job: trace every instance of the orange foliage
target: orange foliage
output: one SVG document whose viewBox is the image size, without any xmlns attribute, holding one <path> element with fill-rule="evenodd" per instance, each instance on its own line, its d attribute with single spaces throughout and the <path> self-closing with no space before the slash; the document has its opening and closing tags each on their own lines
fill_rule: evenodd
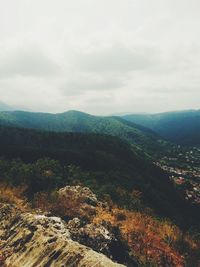
<svg viewBox="0 0 200 267">
<path fill-rule="evenodd" d="M 179 228 L 167 221 L 160 221 L 148 215 L 138 212 L 133 212 L 121 209 L 114 207 L 112 212 L 101 208 L 98 211 L 97 216 L 92 220 L 96 223 L 99 223 L 103 221 L 109 221 L 113 226 L 118 226 L 124 238 L 128 243 L 131 248 L 134 255 L 138 260 L 140 264 L 149 266 L 153 265 L 157 266 L 184 267 L 184 257 L 177 251 L 176 246 L 176 242 L 183 238 L 182 233 Z M 184 241 L 187 242 L 187 245 L 195 247 L 195 242 L 193 241 L 187 236 Z"/>
<path fill-rule="evenodd" d="M 73 217 L 85 218 L 97 224 L 106 221 L 119 228 L 122 236 L 127 242 L 134 256 L 142 266 L 173 267 L 185 267 L 185 258 L 179 251 L 179 244 L 187 247 L 192 251 L 198 251 L 200 247 L 189 235 L 184 235 L 179 228 L 168 221 L 161 221 L 150 215 L 140 212 L 130 211 L 113 206 L 112 210 L 110 209 L 110 205 L 105 208 L 99 206 L 95 208 L 90 205 L 86 204 L 81 196 L 76 196 L 69 191 L 67 195 L 64 196 L 60 195 L 56 192 L 41 192 L 35 195 L 34 206 L 44 211 L 51 212 L 54 214 L 63 218 L 75 218 Z M 19 209 L 24 210 L 28 207 L 26 200 L 23 195 L 26 188 L 24 187 L 13 187 L 0 184 L 0 202 L 15 204 Z M 4 266 L 4 259 L 0 252 L 0 266 Z M 140 197 L 140 192 L 133 191 L 134 196 Z M 124 194 L 123 190 L 117 190 L 120 195 Z"/>
<path fill-rule="evenodd" d="M 0 202 L 12 204 L 15 204 L 17 208 L 21 209 L 19 210 L 24 210 L 28 208 L 28 205 L 25 197 L 24 196 L 24 192 L 26 191 L 26 187 L 24 186 L 20 186 L 16 187 L 10 186 L 4 184 L 0 184 Z"/>
<path fill-rule="evenodd" d="M 83 198 L 79 196 L 78 197 L 73 194 L 74 193 L 69 191 L 67 195 L 64 196 L 60 195 L 56 192 L 46 193 L 48 192 L 43 192 L 36 194 L 35 198 L 34 203 L 35 208 L 39 208 L 43 211 L 50 212 L 57 216 L 59 216 L 63 218 L 68 217 L 72 218 L 75 217 L 84 217 L 89 218 L 93 215 L 95 214 L 95 210 L 89 205 L 85 204 Z"/>
</svg>

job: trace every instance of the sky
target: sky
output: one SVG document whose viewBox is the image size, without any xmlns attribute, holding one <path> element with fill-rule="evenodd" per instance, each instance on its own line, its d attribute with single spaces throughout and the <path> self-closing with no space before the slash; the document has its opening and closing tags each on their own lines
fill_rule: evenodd
<svg viewBox="0 0 200 267">
<path fill-rule="evenodd" d="M 62 112 L 73 109 L 99 115 L 128 112 L 148 112 L 152 113 L 172 110 L 191 109 L 200 108 L 200 0 L 194 0 L 37 0 L 0 0 L 0 101 L 19 109 L 47 112 Z"/>
</svg>

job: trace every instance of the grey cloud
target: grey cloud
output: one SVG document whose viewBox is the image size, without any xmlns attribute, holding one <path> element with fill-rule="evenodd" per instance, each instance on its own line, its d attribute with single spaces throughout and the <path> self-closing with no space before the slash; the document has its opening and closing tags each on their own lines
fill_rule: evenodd
<svg viewBox="0 0 200 267">
<path fill-rule="evenodd" d="M 166 1 L 154 0 L 130 0 L 126 1 L 86 0 L 69 1 L 63 0 L 58 1 L 54 0 L 38 0 L 32 1 L 20 0 L 20 5 L 17 0 L 12 2 L 12 10 L 10 6 L 10 1 L 0 1 L 0 93 L 2 100 L 11 105 L 23 107 L 36 111 L 40 110 L 60 112 L 69 109 L 83 109 L 87 112 L 102 113 L 113 113 L 127 111 L 147 112 L 174 109 L 199 107 L 200 63 L 200 41 L 199 30 L 200 22 L 199 9 L 200 1 L 193 0 L 192 4 L 187 0 L 170 0 Z"/>
<path fill-rule="evenodd" d="M 61 93 L 65 94 L 66 95 L 74 95 L 83 93 L 89 91 L 105 91 L 114 90 L 120 88 L 124 86 L 125 82 L 121 79 L 118 77 L 114 78 L 97 77 L 95 78 L 91 76 L 85 76 L 87 77 L 77 79 L 75 80 L 70 80 L 66 82 L 60 87 Z"/>
<path fill-rule="evenodd" d="M 115 109 L 116 105 L 115 98 L 113 94 L 105 94 L 107 95 L 103 95 L 99 96 L 99 95 L 91 97 L 85 101 L 85 105 L 84 109 L 93 114 L 102 114 L 102 115 L 106 113 L 109 114 L 109 112 L 110 108 L 111 108 Z"/>
<path fill-rule="evenodd" d="M 133 47 L 129 46 L 130 47 L 120 44 L 115 44 L 107 48 L 102 48 L 96 51 L 92 51 L 85 53 L 78 53 L 72 57 L 74 65 L 84 71 L 99 72 L 105 72 L 109 71 L 114 72 L 124 72 L 138 70 L 144 70 L 154 66 L 159 63 L 159 58 L 157 54 L 159 52 L 153 47 L 149 46 L 143 47 L 137 46 Z"/>
<path fill-rule="evenodd" d="M 60 69 L 58 65 L 52 60 L 43 52 L 38 48 L 33 46 L 29 47 L 27 47 L 16 49 L 13 51 L 8 51 L 5 55 L 0 57 L 0 77 L 10 77 L 18 75 L 21 76 L 37 76 L 42 77 L 51 76 L 59 73 Z"/>
</svg>

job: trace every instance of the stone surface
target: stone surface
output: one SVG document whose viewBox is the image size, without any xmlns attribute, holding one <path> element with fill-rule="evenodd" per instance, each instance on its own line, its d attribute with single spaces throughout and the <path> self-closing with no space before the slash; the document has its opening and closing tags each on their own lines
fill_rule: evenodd
<svg viewBox="0 0 200 267">
<path fill-rule="evenodd" d="M 68 221 L 67 227 L 71 235 L 72 239 L 91 248 L 97 252 L 102 253 L 106 255 L 110 258 L 116 261 L 132 267 L 134 266 L 138 266 L 134 258 L 129 255 L 129 249 L 126 243 L 121 236 L 117 228 L 112 227 L 109 223 L 105 222 L 101 224 L 90 223 L 86 223 L 77 218 L 73 218 L 75 219 Z"/>
<path fill-rule="evenodd" d="M 105 254 L 109 254 L 109 248 L 110 244 L 117 241 L 115 237 L 105 226 L 101 225 L 97 225 L 92 223 L 86 224 L 82 224 L 81 220 L 77 218 L 73 218 L 75 219 L 69 221 L 67 225 L 67 229 L 68 228 L 73 239 L 74 239 L 79 242 L 88 246 L 91 247 L 97 251 L 102 252 L 108 252 Z"/>
<path fill-rule="evenodd" d="M 96 195 L 87 187 L 75 186 L 66 186 L 58 191 L 59 196 L 61 196 L 64 200 L 69 201 L 69 195 L 73 199 L 80 199 L 80 203 L 79 210 L 83 210 L 82 214 L 84 214 L 84 209 L 86 209 L 86 213 L 90 215 L 90 220 L 86 219 L 85 216 L 77 218 L 72 218 L 71 220 L 67 220 L 67 227 L 73 240 L 92 248 L 94 250 L 107 256 L 111 259 L 131 267 L 138 266 L 133 256 L 130 256 L 130 249 L 127 244 L 127 243 L 122 237 L 118 229 L 112 226 L 108 222 L 104 222 L 100 224 L 91 223 L 91 219 L 94 214 L 96 214 L 96 207 L 108 207 L 107 203 L 103 203 L 97 199 Z"/>
<path fill-rule="evenodd" d="M 60 189 L 58 192 L 59 195 L 64 197 L 68 195 L 71 195 L 77 198 L 80 197 L 84 202 L 84 203 L 88 204 L 92 206 L 96 206 L 100 204 L 99 203 L 96 196 L 88 187 L 76 186 L 67 186 L 65 187 Z"/>
<path fill-rule="evenodd" d="M 116 267 L 125 266 L 113 262 L 104 255 L 96 252 L 89 248 L 74 241 L 70 237 L 70 232 L 67 228 L 65 222 L 56 217 L 47 217 L 43 215 L 40 215 L 19 211 L 15 206 L 7 204 L 0 204 L 0 251 L 5 257 L 5 262 L 7 266 L 18 267 L 46 267 L 50 266 L 54 267 Z M 104 237 L 110 238 L 108 233 L 101 228 Z"/>
</svg>

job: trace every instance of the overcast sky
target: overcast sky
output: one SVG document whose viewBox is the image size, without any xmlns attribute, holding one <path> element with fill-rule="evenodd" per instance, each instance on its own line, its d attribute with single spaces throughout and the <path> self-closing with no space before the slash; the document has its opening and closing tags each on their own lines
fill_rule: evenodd
<svg viewBox="0 0 200 267">
<path fill-rule="evenodd" d="M 60 112 L 72 109 L 79 110 L 95 114 L 108 114 L 124 112 L 156 112 L 195 108 L 200 108 L 200 0 L 16 0 L 0 0 L 0 100 L 14 107 L 36 111 Z"/>
</svg>

